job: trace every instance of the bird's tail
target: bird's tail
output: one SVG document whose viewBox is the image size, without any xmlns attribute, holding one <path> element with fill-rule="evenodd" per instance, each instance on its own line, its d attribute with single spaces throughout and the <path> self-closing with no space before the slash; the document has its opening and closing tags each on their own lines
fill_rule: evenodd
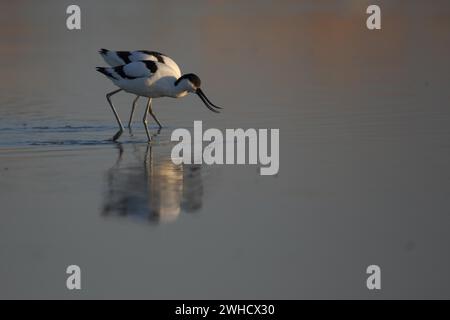
<svg viewBox="0 0 450 320">
<path fill-rule="evenodd" d="M 100 55 L 104 56 L 108 55 L 108 54 L 110 50 L 102 48 L 103 49 L 101 49 L 98 51 Z"/>
<path fill-rule="evenodd" d="M 118 56 L 118 52 L 102 48 L 98 51 L 101 56 L 106 63 L 112 67 L 114 67 L 126 64 L 127 63 L 123 61 L 123 59 Z"/>
<path fill-rule="evenodd" d="M 97 71 L 103 74 L 107 77 L 112 80 L 118 80 L 114 76 L 112 72 L 111 68 L 101 67 L 96 67 L 96 71 Z"/>
</svg>

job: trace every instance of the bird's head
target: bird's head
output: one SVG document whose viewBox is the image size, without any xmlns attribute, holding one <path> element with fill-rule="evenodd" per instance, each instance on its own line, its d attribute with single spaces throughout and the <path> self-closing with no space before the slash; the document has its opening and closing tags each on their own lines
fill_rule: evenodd
<svg viewBox="0 0 450 320">
<path fill-rule="evenodd" d="M 218 109 L 223 109 L 220 107 L 215 105 L 209 100 L 201 89 L 201 81 L 199 77 L 194 74 L 190 73 L 181 76 L 180 78 L 175 81 L 175 86 L 179 87 L 185 91 L 197 94 L 206 106 L 209 109 L 214 112 L 219 113 Z"/>
</svg>

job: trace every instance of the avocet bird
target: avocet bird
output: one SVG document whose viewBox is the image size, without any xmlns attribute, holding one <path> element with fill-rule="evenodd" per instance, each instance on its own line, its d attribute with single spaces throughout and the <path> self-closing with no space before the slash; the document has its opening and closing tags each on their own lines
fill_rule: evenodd
<svg viewBox="0 0 450 320">
<path fill-rule="evenodd" d="M 147 116 L 149 112 L 160 127 L 162 127 L 152 110 L 152 98 L 166 97 L 179 98 L 185 96 L 189 93 L 194 93 L 198 95 L 209 110 L 218 113 L 217 109 L 223 109 L 211 102 L 200 88 L 201 82 L 200 78 L 196 75 L 191 73 L 182 75 L 178 65 L 170 58 L 158 52 L 141 50 L 142 51 L 112 51 L 101 48 L 100 53 L 104 59 L 112 67 L 97 67 L 97 70 L 106 76 L 120 89 L 110 92 L 106 96 L 114 114 L 119 126 L 119 131 L 113 136 L 112 140 L 115 141 L 120 137 L 124 129 L 120 119 L 111 101 L 111 96 L 123 90 L 137 95 L 133 102 L 132 109 L 128 126 L 131 127 L 131 123 L 137 100 L 141 96 L 148 97 L 147 107 L 144 114 L 143 121 L 147 136 L 149 141 L 151 140 L 147 125 Z"/>
<path fill-rule="evenodd" d="M 105 61 L 108 64 L 112 67 L 122 66 L 132 62 L 139 61 L 155 61 L 166 64 L 170 67 L 177 73 L 178 77 L 182 75 L 179 67 L 170 57 L 166 56 L 161 53 L 154 51 L 143 50 L 131 51 L 115 51 L 104 49 L 100 49 L 99 52 L 102 57 Z M 128 128 L 131 129 L 132 120 L 136 105 L 140 95 L 137 95 L 132 104 L 132 109 L 129 120 L 128 124 Z M 159 121 L 154 117 L 160 128 L 162 127 Z"/>
</svg>

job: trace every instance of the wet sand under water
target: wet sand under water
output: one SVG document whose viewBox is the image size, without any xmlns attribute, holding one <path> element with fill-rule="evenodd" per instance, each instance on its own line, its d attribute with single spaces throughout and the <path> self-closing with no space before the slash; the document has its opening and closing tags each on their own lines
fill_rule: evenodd
<svg viewBox="0 0 450 320">
<path fill-rule="evenodd" d="M 410 1 L 408 7 L 382 1 L 386 15 L 381 33 L 368 32 L 360 18 L 365 9 L 361 1 L 343 1 L 332 5 L 314 1 L 296 2 L 286 1 L 279 5 L 218 2 L 185 6 L 174 3 L 79 1 L 87 14 L 82 32 L 68 33 L 60 23 L 64 7 L 49 1 L 32 7 L 29 0 L 0 5 L 1 36 L 0 159 L 0 298 L 252 298 L 450 298 L 449 256 L 450 124 L 449 94 L 450 74 L 450 7 L 445 1 L 431 7 L 426 1 Z M 126 131 L 118 144 L 107 141 L 117 129 L 104 95 L 114 87 L 94 70 L 103 63 L 96 50 L 101 47 L 113 49 L 155 49 L 171 55 L 185 71 L 199 74 L 208 97 L 226 109 L 219 116 L 208 111 L 197 97 L 154 100 L 154 111 L 166 126 L 148 146 L 140 120 L 144 107 L 141 100 L 132 136 Z M 280 173 L 275 176 L 260 176 L 258 166 L 174 165 L 170 160 L 172 130 L 181 126 L 192 130 L 193 120 L 203 120 L 204 128 L 280 128 Z M 366 289 L 366 266 L 377 263 L 382 269 L 383 291 L 374 294 Z M 76 293 L 65 288 L 67 265 L 76 264 L 82 268 L 82 290 Z M 121 93 L 113 98 L 123 120 L 127 118 L 133 96 Z M 147 20 L 145 29 L 134 23 Z M 164 12 L 165 18 L 151 13 Z"/>
</svg>

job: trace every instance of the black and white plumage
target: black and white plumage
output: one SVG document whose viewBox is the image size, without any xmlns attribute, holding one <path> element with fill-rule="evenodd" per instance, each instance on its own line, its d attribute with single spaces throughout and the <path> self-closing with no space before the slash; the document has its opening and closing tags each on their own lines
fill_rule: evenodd
<svg viewBox="0 0 450 320">
<path fill-rule="evenodd" d="M 182 75 L 178 66 L 171 58 L 158 52 L 141 50 L 137 51 L 115 51 L 100 49 L 100 53 L 104 59 L 112 67 L 97 67 L 97 71 L 103 74 L 113 82 L 119 89 L 107 94 L 107 99 L 113 111 L 119 126 L 119 130 L 113 138 L 114 141 L 118 139 L 123 131 L 123 126 L 117 113 L 110 99 L 111 96 L 123 90 L 130 93 L 137 95 L 133 103 L 129 124 L 130 127 L 137 100 L 141 96 L 148 97 L 147 106 L 143 121 L 149 141 L 150 137 L 147 126 L 147 115 L 149 112 L 161 128 L 162 126 L 154 114 L 151 107 L 151 98 L 167 97 L 178 98 L 185 96 L 189 93 L 196 93 L 210 110 L 214 112 L 222 108 L 213 104 L 206 96 L 200 88 L 201 82 L 199 77 L 194 74 L 188 74 Z"/>
<path fill-rule="evenodd" d="M 101 49 L 98 51 L 107 64 L 113 67 L 128 64 L 132 62 L 141 61 L 154 61 L 165 64 L 171 68 L 177 73 L 179 78 L 181 76 L 181 72 L 179 66 L 169 57 L 159 52 L 146 50 L 126 51 L 113 51 L 105 49 Z"/>
<path fill-rule="evenodd" d="M 159 52 L 146 50 L 126 51 L 116 51 L 105 49 L 100 49 L 99 52 L 102 57 L 107 64 L 113 67 L 121 66 L 132 62 L 141 61 L 155 61 L 166 64 L 174 70 L 178 77 L 182 75 L 179 66 L 169 57 Z M 139 95 L 137 95 L 132 104 L 132 108 L 129 119 L 128 123 L 128 127 L 131 131 L 131 127 L 134 113 L 136 108 L 136 104 L 139 98 Z M 162 126 L 155 116 L 152 114 L 161 129 Z"/>
</svg>

